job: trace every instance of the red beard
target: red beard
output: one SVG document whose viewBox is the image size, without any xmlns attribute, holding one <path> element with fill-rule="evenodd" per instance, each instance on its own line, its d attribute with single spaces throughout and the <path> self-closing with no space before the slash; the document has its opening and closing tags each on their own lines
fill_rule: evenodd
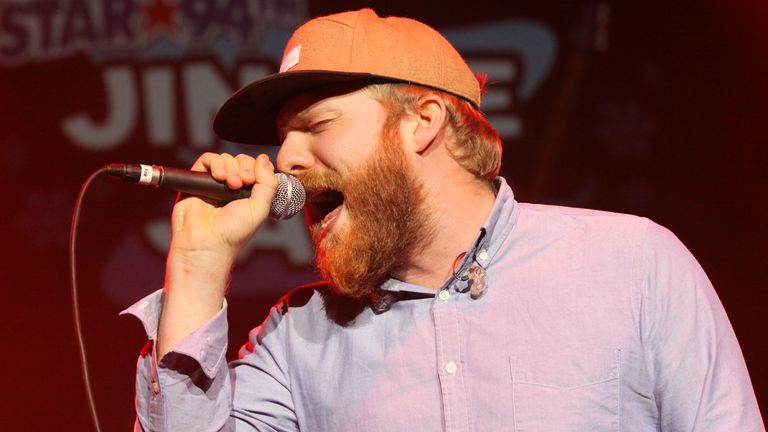
<svg viewBox="0 0 768 432">
<path fill-rule="evenodd" d="M 399 122 L 391 121 L 382 128 L 382 138 L 368 160 L 358 168 L 343 177 L 336 171 L 310 172 L 300 175 L 299 179 L 308 191 L 330 189 L 342 192 L 349 218 L 346 224 L 338 226 L 331 232 L 324 235 L 321 223 L 322 215 L 309 209 L 307 218 L 316 252 L 316 264 L 322 276 L 336 292 L 351 298 L 360 298 L 366 296 L 376 287 L 391 277 L 398 267 L 407 262 L 432 236 L 425 207 L 423 189 L 408 166 L 399 134 Z"/>
</svg>

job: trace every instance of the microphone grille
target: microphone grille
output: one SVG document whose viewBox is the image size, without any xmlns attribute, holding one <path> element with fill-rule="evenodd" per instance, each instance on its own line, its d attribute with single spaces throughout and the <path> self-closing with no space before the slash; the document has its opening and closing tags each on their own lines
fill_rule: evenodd
<svg viewBox="0 0 768 432">
<path fill-rule="evenodd" d="M 278 187 L 277 192 L 270 209 L 270 215 L 273 219 L 278 220 L 289 218 L 301 211 L 305 204 L 306 194 L 303 185 L 293 176 L 283 173 L 276 174 L 278 181 Z"/>
</svg>

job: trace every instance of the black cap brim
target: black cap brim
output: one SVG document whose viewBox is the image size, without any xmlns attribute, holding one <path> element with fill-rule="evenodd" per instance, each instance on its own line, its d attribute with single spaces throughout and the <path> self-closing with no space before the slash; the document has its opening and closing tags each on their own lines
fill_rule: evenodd
<svg viewBox="0 0 768 432">
<path fill-rule="evenodd" d="M 280 145 L 277 134 L 277 114 L 287 100 L 300 94 L 332 85 L 345 84 L 362 86 L 379 82 L 392 82 L 393 80 L 365 73 L 345 73 L 330 71 L 311 70 L 313 71 L 299 71 L 274 74 L 248 84 L 237 91 L 221 106 L 214 119 L 213 128 L 218 136 L 229 141 L 246 144 Z"/>
</svg>

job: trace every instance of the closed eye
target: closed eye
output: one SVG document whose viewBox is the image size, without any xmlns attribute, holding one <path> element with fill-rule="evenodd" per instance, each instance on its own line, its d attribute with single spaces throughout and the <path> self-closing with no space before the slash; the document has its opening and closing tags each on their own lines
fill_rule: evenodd
<svg viewBox="0 0 768 432">
<path fill-rule="evenodd" d="M 318 133 L 323 131 L 331 125 L 335 121 L 342 117 L 342 112 L 336 109 L 330 108 L 324 108 L 320 109 L 313 109 L 297 112 L 289 110 L 281 111 L 277 120 L 277 132 L 281 142 L 284 141 L 289 132 L 295 131 L 303 133 Z"/>
<path fill-rule="evenodd" d="M 333 118 L 329 118 L 312 123 L 307 129 L 308 132 L 313 133 L 317 133 L 321 132 L 329 127 L 335 119 Z"/>
<path fill-rule="evenodd" d="M 299 125 L 283 126 L 278 128 L 278 135 L 280 142 L 284 141 L 289 131 L 298 131 L 304 133 L 316 134 L 322 132 L 328 128 L 328 127 L 334 119 L 327 119 L 312 123 L 308 123 L 304 125 Z"/>
</svg>

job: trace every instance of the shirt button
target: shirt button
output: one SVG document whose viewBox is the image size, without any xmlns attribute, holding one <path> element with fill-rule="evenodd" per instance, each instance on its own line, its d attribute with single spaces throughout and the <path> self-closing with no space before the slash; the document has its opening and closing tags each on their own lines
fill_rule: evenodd
<svg viewBox="0 0 768 432">
<path fill-rule="evenodd" d="M 486 250 L 482 250 L 478 255 L 478 258 L 482 261 L 486 261 L 488 258 L 488 253 Z"/>
<path fill-rule="evenodd" d="M 151 383 L 151 387 L 152 391 L 154 394 L 158 394 L 160 390 L 157 381 L 153 380 Z"/>
<path fill-rule="evenodd" d="M 446 291 L 444 288 L 444 290 L 440 290 L 438 294 L 439 299 L 443 301 L 447 301 L 449 299 L 450 295 L 450 294 L 447 289 Z"/>
<path fill-rule="evenodd" d="M 455 374 L 457 370 L 457 366 L 455 362 L 451 361 L 445 365 L 445 370 L 448 374 L 453 375 Z"/>
</svg>

